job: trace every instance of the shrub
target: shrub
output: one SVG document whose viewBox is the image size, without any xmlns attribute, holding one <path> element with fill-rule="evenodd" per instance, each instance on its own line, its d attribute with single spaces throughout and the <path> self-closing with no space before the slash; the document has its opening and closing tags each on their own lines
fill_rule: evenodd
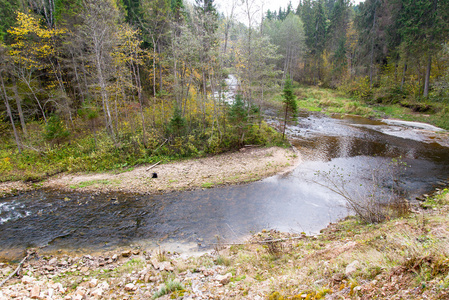
<svg viewBox="0 0 449 300">
<path fill-rule="evenodd" d="M 344 198 L 349 209 L 364 223 L 378 223 L 396 217 L 403 216 L 409 212 L 409 204 L 404 198 L 400 186 L 401 183 L 400 178 L 402 173 L 407 166 L 400 158 L 392 159 L 388 166 L 383 165 L 376 168 L 371 168 L 370 181 L 364 185 L 360 184 L 357 188 L 349 186 L 350 181 L 346 178 L 351 175 L 345 175 L 341 168 L 335 167 L 327 172 L 321 172 L 319 171 L 315 174 L 324 179 L 324 183 L 315 181 L 315 183 L 325 187 Z"/>
<path fill-rule="evenodd" d="M 48 120 L 48 122 L 45 127 L 45 129 L 44 136 L 46 140 L 50 141 L 59 145 L 62 142 L 70 135 L 70 133 L 67 129 L 64 124 L 57 115 L 52 115 Z"/>
<path fill-rule="evenodd" d="M 159 289 L 153 296 L 153 299 L 155 299 L 163 296 L 172 292 L 185 290 L 182 284 L 177 280 L 174 280 L 170 279 L 166 281 L 164 286 Z"/>
</svg>

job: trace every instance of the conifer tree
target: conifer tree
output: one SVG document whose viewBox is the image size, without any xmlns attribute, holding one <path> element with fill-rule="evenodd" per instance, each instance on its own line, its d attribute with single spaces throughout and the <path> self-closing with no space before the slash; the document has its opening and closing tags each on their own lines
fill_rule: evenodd
<svg viewBox="0 0 449 300">
<path fill-rule="evenodd" d="M 291 78 L 287 78 L 284 86 L 283 93 L 282 98 L 283 96 L 283 102 L 285 106 L 284 124 L 282 138 L 284 138 L 285 134 L 286 126 L 289 119 L 290 118 L 288 117 L 293 118 L 297 116 L 298 109 L 296 101 L 296 97 L 293 93 L 293 89 L 292 82 Z"/>
</svg>

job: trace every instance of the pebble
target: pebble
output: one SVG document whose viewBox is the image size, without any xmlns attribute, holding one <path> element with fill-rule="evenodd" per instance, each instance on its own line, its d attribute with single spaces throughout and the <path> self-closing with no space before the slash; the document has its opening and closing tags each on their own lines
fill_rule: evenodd
<svg viewBox="0 0 449 300">
<path fill-rule="evenodd" d="M 8 267 L 2 269 L 1 271 L 4 276 L 5 276 L 11 273 L 13 270 L 12 268 L 8 266 Z"/>
<path fill-rule="evenodd" d="M 135 285 L 136 284 L 130 283 L 129 283 L 125 285 L 125 290 L 128 291 L 133 291 L 137 289 Z"/>
<path fill-rule="evenodd" d="M 53 258 L 48 262 L 48 266 L 49 265 L 53 266 L 57 264 L 58 260 L 57 258 Z"/>
<path fill-rule="evenodd" d="M 98 279 L 94 278 L 90 280 L 89 283 L 89 287 L 92 288 L 96 287 L 98 283 Z"/>
<path fill-rule="evenodd" d="M 221 283 L 219 284 L 225 285 L 229 283 L 231 278 L 232 278 L 232 274 L 230 273 L 226 273 L 228 274 L 222 275 L 219 274 L 215 276 L 215 280 L 219 282 Z"/>
<path fill-rule="evenodd" d="M 32 289 L 31 288 L 31 293 L 30 297 L 33 299 L 39 299 L 40 297 L 40 287 L 38 285 L 34 285 Z"/>
<path fill-rule="evenodd" d="M 26 275 L 24 276 L 23 276 L 21 281 L 22 281 L 23 284 L 29 284 L 35 281 L 36 279 L 33 277 L 31 277 Z"/>
</svg>

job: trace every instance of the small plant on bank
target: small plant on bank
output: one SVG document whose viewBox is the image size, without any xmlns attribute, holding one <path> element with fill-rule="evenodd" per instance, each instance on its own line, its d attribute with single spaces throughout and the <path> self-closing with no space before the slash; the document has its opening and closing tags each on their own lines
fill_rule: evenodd
<svg viewBox="0 0 449 300">
<path fill-rule="evenodd" d="M 214 261 L 215 264 L 217 265 L 230 266 L 232 262 L 231 261 L 229 258 L 222 255 L 219 255 Z"/>
<path fill-rule="evenodd" d="M 160 246 L 156 252 L 156 256 L 159 262 L 167 261 L 168 260 L 166 251 L 161 249 Z"/>
<path fill-rule="evenodd" d="M 172 292 L 178 291 L 182 291 L 184 290 L 184 286 L 177 280 L 170 279 L 165 282 L 163 287 L 162 287 L 153 295 L 153 299 L 155 299 L 163 296 Z"/>
</svg>

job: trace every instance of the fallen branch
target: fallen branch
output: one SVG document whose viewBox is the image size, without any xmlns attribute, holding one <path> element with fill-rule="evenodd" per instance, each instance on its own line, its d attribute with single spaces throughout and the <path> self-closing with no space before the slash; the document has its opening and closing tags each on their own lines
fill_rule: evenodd
<svg viewBox="0 0 449 300">
<path fill-rule="evenodd" d="M 0 283 L 0 287 L 2 287 L 6 282 L 7 281 L 11 278 L 17 273 L 18 273 L 22 265 L 29 257 L 31 255 L 35 253 L 34 251 L 27 251 L 27 253 L 26 257 L 24 257 L 17 267 L 14 272 L 13 272 L 5 279 Z"/>
<path fill-rule="evenodd" d="M 165 139 L 165 141 L 155 149 L 151 151 L 153 152 L 151 153 L 153 153 L 163 146 L 168 140 L 169 139 Z"/>
<path fill-rule="evenodd" d="M 161 161 L 160 161 L 156 163 L 147 168 L 146 171 L 148 171 L 158 165 Z"/>
</svg>

